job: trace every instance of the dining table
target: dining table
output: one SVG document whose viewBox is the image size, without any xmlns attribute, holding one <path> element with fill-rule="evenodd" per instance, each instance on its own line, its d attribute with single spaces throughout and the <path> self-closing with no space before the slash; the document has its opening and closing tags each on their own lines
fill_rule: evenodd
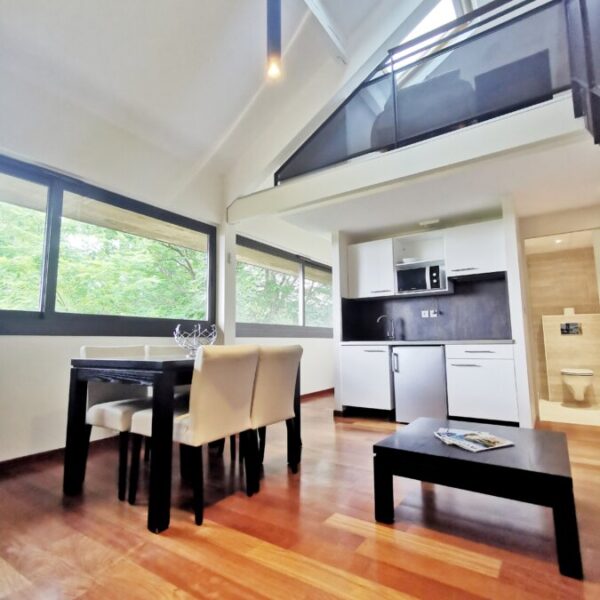
<svg viewBox="0 0 600 600">
<path fill-rule="evenodd" d="M 167 529 L 170 523 L 172 466 L 173 425 L 175 386 L 191 384 L 195 362 L 193 358 L 154 357 L 149 359 L 137 358 L 72 358 L 71 363 L 63 484 L 63 493 L 67 496 L 82 495 L 90 440 L 90 426 L 86 424 L 87 400 L 87 387 L 89 381 L 112 383 L 146 385 L 151 387 L 153 415 L 152 424 L 152 443 L 150 455 L 150 474 L 147 525 L 149 531 L 157 534 Z M 298 370 L 294 395 L 295 433 L 298 437 L 297 444 L 301 446 L 300 370 Z"/>
</svg>

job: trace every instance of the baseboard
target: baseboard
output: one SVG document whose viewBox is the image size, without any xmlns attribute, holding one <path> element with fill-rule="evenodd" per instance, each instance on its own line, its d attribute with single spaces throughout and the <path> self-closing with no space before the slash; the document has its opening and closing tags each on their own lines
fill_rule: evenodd
<svg viewBox="0 0 600 600">
<path fill-rule="evenodd" d="M 334 388 L 327 388 L 329 389 L 322 390 L 301 395 L 301 402 L 309 401 L 320 398 L 329 396 L 334 393 Z"/>
<path fill-rule="evenodd" d="M 341 411 L 337 410 L 334 410 L 334 417 L 345 417 L 350 418 L 354 417 L 361 418 L 370 418 L 395 422 L 395 409 L 386 410 L 367 408 L 343 406 Z"/>
<path fill-rule="evenodd" d="M 64 456 L 64 448 L 55 449 L 43 452 L 15 458 L 0 462 L 0 474 L 4 471 L 8 471 L 13 469 L 31 465 L 51 459 L 60 458 L 61 460 Z M 97 440 L 90 441 L 90 448 L 114 447 L 116 438 L 112 436 Z"/>
</svg>

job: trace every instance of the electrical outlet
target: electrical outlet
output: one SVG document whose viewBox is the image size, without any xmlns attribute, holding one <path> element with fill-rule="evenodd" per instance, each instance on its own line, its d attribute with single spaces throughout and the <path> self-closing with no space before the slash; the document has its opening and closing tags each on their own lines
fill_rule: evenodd
<svg viewBox="0 0 600 600">
<path fill-rule="evenodd" d="M 421 318 L 429 318 L 429 311 L 427 310 L 422 310 L 421 313 Z"/>
<path fill-rule="evenodd" d="M 430 319 L 431 318 L 437 318 L 439 314 L 439 311 L 436 309 L 431 309 L 429 312 Z"/>
</svg>

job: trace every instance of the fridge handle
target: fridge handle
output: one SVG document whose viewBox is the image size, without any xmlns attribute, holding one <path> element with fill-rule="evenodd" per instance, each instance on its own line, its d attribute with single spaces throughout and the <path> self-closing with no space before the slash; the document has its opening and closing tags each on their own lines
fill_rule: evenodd
<svg viewBox="0 0 600 600">
<path fill-rule="evenodd" d="M 398 355 L 394 353 L 392 355 L 392 368 L 394 372 L 398 373 L 399 371 L 399 366 Z"/>
</svg>

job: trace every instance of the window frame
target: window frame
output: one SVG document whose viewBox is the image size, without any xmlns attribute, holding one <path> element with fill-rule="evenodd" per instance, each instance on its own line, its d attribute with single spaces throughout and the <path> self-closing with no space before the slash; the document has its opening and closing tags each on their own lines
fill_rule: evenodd
<svg viewBox="0 0 600 600">
<path fill-rule="evenodd" d="M 216 244 L 217 230 L 216 226 L 189 218 L 87 183 L 81 180 L 41 167 L 0 155 L 0 172 L 29 181 L 48 186 L 45 233 L 43 244 L 43 259 L 40 282 L 40 311 L 29 311 L 0 309 L 0 335 L 106 336 L 163 337 L 171 336 L 176 325 L 180 323 L 185 330 L 200 322 L 204 328 L 216 323 Z M 207 320 L 199 320 L 70 313 L 63 313 L 55 311 L 63 195 L 65 191 L 80 194 L 94 200 L 208 235 L 208 293 Z"/>
<path fill-rule="evenodd" d="M 296 325 L 270 324 L 242 322 L 237 322 L 237 269 L 236 272 L 236 337 L 249 338 L 256 337 L 261 338 L 333 338 L 333 327 L 306 326 L 305 317 L 305 268 L 309 267 L 331 273 L 333 269 L 329 266 L 307 258 L 269 245 L 241 235 L 236 235 L 236 246 L 240 246 L 268 254 L 300 264 L 300 288 L 302 295 L 300 306 L 302 324 Z"/>
</svg>

